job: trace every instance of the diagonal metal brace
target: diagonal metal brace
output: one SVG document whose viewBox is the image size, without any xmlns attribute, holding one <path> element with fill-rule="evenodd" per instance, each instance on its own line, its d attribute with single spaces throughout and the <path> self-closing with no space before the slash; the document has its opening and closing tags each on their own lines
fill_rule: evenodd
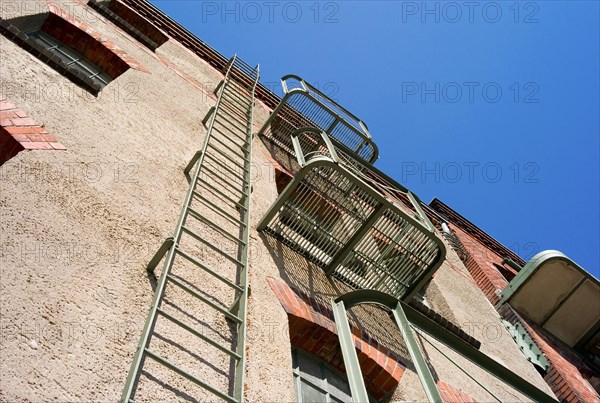
<svg viewBox="0 0 600 403">
<path fill-rule="evenodd" d="M 153 273 L 155 269 L 158 264 L 169 250 L 170 250 L 174 243 L 174 237 L 167 237 L 159 249 L 153 257 L 147 267 L 147 271 Z"/>
<path fill-rule="evenodd" d="M 214 107 L 215 106 L 211 107 L 202 121 L 203 125 L 206 127 L 207 127 L 207 123 L 214 112 L 215 112 L 216 108 Z"/>
<path fill-rule="evenodd" d="M 184 169 L 184 173 L 188 176 L 190 172 L 193 167 L 202 155 L 202 150 L 198 150 L 200 151 L 197 151 Z"/>
</svg>

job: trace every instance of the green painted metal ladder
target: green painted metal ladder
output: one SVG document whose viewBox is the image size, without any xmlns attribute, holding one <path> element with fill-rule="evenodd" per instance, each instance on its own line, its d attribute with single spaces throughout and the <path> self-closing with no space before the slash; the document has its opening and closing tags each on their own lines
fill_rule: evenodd
<svg viewBox="0 0 600 403">
<path fill-rule="evenodd" d="M 244 397 L 246 310 L 249 289 L 248 284 L 249 217 L 250 211 L 252 136 L 254 93 L 259 77 L 259 66 L 253 68 L 235 56 L 227 64 L 224 79 L 215 90 L 217 101 L 204 120 L 208 128 L 202 148 L 194 156 L 185 169 L 186 176 L 193 170 L 190 186 L 173 237 L 167 239 L 148 265 L 148 271 L 153 273 L 159 262 L 166 256 L 164 267 L 157 282 L 154 296 L 122 395 L 121 402 L 135 402 L 137 393 L 151 396 L 139 396 L 139 400 L 157 400 L 155 389 L 159 387 L 169 389 L 180 398 L 213 401 L 216 397 L 229 402 L 242 402 Z"/>
</svg>

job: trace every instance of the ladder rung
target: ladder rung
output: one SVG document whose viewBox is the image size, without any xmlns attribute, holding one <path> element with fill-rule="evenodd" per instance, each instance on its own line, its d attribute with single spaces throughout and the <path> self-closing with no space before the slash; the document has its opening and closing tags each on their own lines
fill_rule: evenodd
<svg viewBox="0 0 600 403">
<path fill-rule="evenodd" d="M 244 183 L 248 183 L 248 179 L 245 177 L 248 175 L 244 175 L 239 173 L 229 166 L 223 163 L 223 161 L 216 159 L 212 156 L 211 155 L 207 155 L 207 157 L 209 157 L 211 162 L 215 164 L 219 164 L 218 166 L 225 169 L 227 171 L 236 178 L 241 179 Z"/>
<path fill-rule="evenodd" d="M 228 102 L 231 106 L 235 105 L 239 106 L 243 110 L 249 111 L 252 104 L 252 103 L 248 102 L 247 104 L 240 102 L 241 98 L 234 97 L 229 94 L 224 94 L 227 95 L 221 98 L 221 102 Z"/>
<path fill-rule="evenodd" d="M 236 119 L 236 121 L 243 125 L 244 129 L 248 127 L 248 116 L 249 116 L 248 112 L 243 111 L 234 109 L 227 103 L 222 103 L 219 107 L 219 111 L 224 115 L 226 115 L 231 118 Z"/>
<path fill-rule="evenodd" d="M 215 136 L 211 136 L 211 140 L 218 143 L 223 147 L 230 151 L 232 153 L 237 157 L 243 159 L 247 161 L 244 154 L 241 154 L 226 144 L 221 140 Z M 237 145 L 241 150 L 245 152 L 246 151 L 244 147 Z M 226 136 L 225 133 L 224 133 L 213 127 L 213 129 Z M 213 146 L 213 148 L 217 148 L 215 147 Z M 210 140 L 209 143 L 210 145 Z"/>
<path fill-rule="evenodd" d="M 242 141 L 241 145 L 237 143 L 233 143 L 241 147 L 246 144 L 248 135 L 247 136 L 247 131 L 243 130 L 244 131 L 234 128 L 230 127 L 223 123 L 215 120 L 212 129 L 218 133 L 226 137 L 231 137 L 236 138 Z M 212 138 L 214 136 L 211 131 Z"/>
<path fill-rule="evenodd" d="M 240 101 L 246 100 L 250 100 L 251 93 L 249 92 L 243 92 L 238 89 L 234 83 L 229 83 L 224 89 L 225 93 L 226 91 L 228 95 L 231 95 L 238 99 L 242 100 Z"/>
<path fill-rule="evenodd" d="M 231 79 L 229 79 L 225 88 L 226 90 L 228 86 L 229 87 L 233 88 L 232 89 L 236 88 L 237 89 L 236 93 L 238 94 L 243 93 L 243 95 L 251 96 L 250 95 L 251 93 L 248 88 L 244 85 L 243 85 L 238 81 L 236 81 Z M 244 78 L 244 79 L 248 80 L 245 78 Z"/>
<path fill-rule="evenodd" d="M 229 119 L 227 116 L 232 117 L 231 115 L 223 113 L 221 113 L 225 110 L 220 108 L 216 111 L 216 117 L 215 122 L 216 122 L 224 126 L 223 121 L 233 126 L 233 128 L 237 129 L 241 132 L 246 132 L 248 128 L 247 124 L 245 125 L 241 122 L 234 120 Z M 234 115 L 233 118 L 237 118 Z"/>
<path fill-rule="evenodd" d="M 220 154 L 220 155 L 226 158 L 231 164 L 245 173 L 249 173 L 249 169 L 235 161 L 230 157 L 225 154 L 221 153 Z M 215 161 L 219 161 L 221 160 L 216 160 L 214 156 L 211 155 L 211 153 L 209 153 L 205 155 L 209 157 Z"/>
<path fill-rule="evenodd" d="M 220 134 L 237 146 L 240 147 L 246 147 L 249 143 L 248 135 L 244 136 L 240 136 L 231 131 L 229 132 L 224 131 L 224 125 L 223 128 L 213 126 L 213 131 L 214 131 Z M 243 145 L 241 145 L 235 142 L 230 138 L 233 137 L 239 140 L 243 141 Z M 214 135 L 211 137 L 215 137 Z"/>
<path fill-rule="evenodd" d="M 203 171 L 212 174 L 213 179 L 217 180 L 221 180 L 225 183 L 229 183 L 222 176 L 218 176 L 221 174 L 212 169 L 212 168 L 206 165 L 203 165 Z M 247 194 L 243 191 L 230 186 L 230 187 L 226 188 L 233 193 L 239 194 L 241 198 L 241 196 L 247 196 Z M 245 181 L 244 179 L 241 180 Z"/>
<path fill-rule="evenodd" d="M 248 127 L 247 122 L 244 122 L 236 116 L 226 112 L 228 111 L 224 108 L 219 108 L 214 112 L 217 114 L 217 118 L 215 119 L 217 122 L 224 121 L 230 124 L 241 131 L 245 132 Z M 243 119 L 246 120 L 248 119 Z"/>
<path fill-rule="evenodd" d="M 200 184 L 205 186 L 216 193 L 227 201 L 235 205 L 239 208 L 243 210 L 245 213 L 245 207 L 237 201 L 225 194 L 214 186 L 204 181 L 200 181 Z M 198 197 L 199 193 L 195 191 L 192 192 Z"/>
<path fill-rule="evenodd" d="M 221 351 L 237 359 L 237 360 L 241 359 L 241 356 L 235 352 L 223 346 L 219 343 L 209 337 L 202 334 L 195 329 L 176 318 L 171 315 L 160 308 L 157 308 L 157 312 L 162 316 L 172 322 L 196 336 L 206 342 L 215 347 Z"/>
<path fill-rule="evenodd" d="M 240 243 L 243 245 L 247 244 L 241 239 L 233 235 L 226 231 L 222 228 L 209 220 L 196 211 L 190 207 L 188 207 L 188 210 L 191 214 L 195 218 L 203 222 L 230 239 L 235 242 Z"/>
<path fill-rule="evenodd" d="M 224 108 L 219 107 L 219 112 L 224 112 L 222 113 L 226 114 L 232 118 L 236 119 L 240 118 L 239 116 L 235 115 L 231 112 L 231 109 L 226 107 Z M 248 126 L 247 118 L 247 114 L 243 114 L 242 119 L 245 118 L 246 122 L 246 125 L 243 127 L 247 128 Z M 241 123 L 243 124 L 241 120 L 241 119 L 237 121 Z"/>
<path fill-rule="evenodd" d="M 174 364 L 155 353 L 147 348 L 145 348 L 144 353 L 152 359 L 182 376 L 199 386 L 219 397 L 227 401 L 234 403 L 238 403 L 238 401 L 232 397 L 220 391 L 208 384 L 194 376 L 190 374 L 186 371 L 178 367 Z"/>
<path fill-rule="evenodd" d="M 206 245 L 214 251 L 220 254 L 229 260 L 233 263 L 239 266 L 244 266 L 244 264 L 235 258 L 234 258 L 211 243 L 184 226 L 181 226 L 182 231 L 193 237 L 193 238 Z"/>
<path fill-rule="evenodd" d="M 243 175 L 238 172 L 237 172 L 230 167 L 224 164 L 210 155 L 207 155 L 211 160 L 214 163 L 218 164 L 219 167 L 223 168 L 231 174 L 236 178 L 242 180 L 246 184 L 248 180 L 247 180 L 245 175 Z"/>
<path fill-rule="evenodd" d="M 224 90 L 225 92 L 229 89 L 232 91 L 228 93 L 242 100 L 245 99 L 242 97 L 246 96 L 249 98 L 251 93 L 247 91 L 247 89 L 239 85 L 234 81 L 229 81 L 225 86 Z M 246 93 L 241 93 L 244 91 L 240 91 L 240 86 L 245 92 Z"/>
<path fill-rule="evenodd" d="M 250 98 L 246 99 L 238 97 L 233 93 L 225 91 L 221 99 L 221 102 L 226 102 L 242 111 L 249 111 L 250 107 L 252 104 Z"/>
<path fill-rule="evenodd" d="M 238 136 L 233 132 L 225 132 L 222 128 L 213 126 L 213 131 L 223 136 L 227 140 L 231 142 L 234 145 L 243 149 L 248 146 L 249 142 L 247 137 Z M 215 138 L 223 144 L 220 138 L 212 134 L 211 138 Z M 243 142 L 242 145 L 233 140 L 236 139 Z"/>
<path fill-rule="evenodd" d="M 249 171 L 249 169 L 245 167 L 246 166 L 240 164 L 236 161 L 230 156 L 226 154 L 221 150 L 217 148 L 212 147 L 211 150 L 212 150 L 218 153 L 218 154 L 226 159 L 234 165 L 241 169 L 243 169 L 247 174 Z M 245 159 L 244 158 L 244 162 L 249 163 L 249 161 Z M 207 154 L 210 155 L 210 153 Z"/>
<path fill-rule="evenodd" d="M 244 166 L 245 165 L 240 164 L 236 161 L 230 156 L 226 154 L 225 154 L 220 150 L 215 148 L 211 148 L 225 158 L 233 164 L 239 168 L 244 170 L 245 172 L 249 172 L 249 169 Z M 244 159 L 244 161 L 248 162 L 249 161 Z"/>
<path fill-rule="evenodd" d="M 167 276 L 169 281 L 173 283 L 182 289 L 203 302 L 220 312 L 227 317 L 237 323 L 241 323 L 242 321 L 240 318 L 230 312 L 227 308 L 208 299 L 197 292 L 176 278 L 169 274 Z M 177 251 L 184 256 L 189 256 L 181 251 Z"/>
<path fill-rule="evenodd" d="M 244 105 L 237 101 L 236 100 L 235 98 L 230 98 L 232 99 L 225 97 L 221 98 L 220 106 L 225 106 L 231 110 L 236 111 L 246 116 L 247 117 L 249 116 L 250 108 L 249 108 L 251 104 L 245 105 Z"/>
<path fill-rule="evenodd" d="M 228 213 L 224 210 L 210 201 L 200 194 L 196 192 L 195 196 L 203 202 L 204 202 L 204 205 L 208 207 L 214 211 L 220 214 L 220 215 L 238 225 L 246 226 L 246 224 L 242 221 L 236 218 L 232 215 Z"/>
</svg>

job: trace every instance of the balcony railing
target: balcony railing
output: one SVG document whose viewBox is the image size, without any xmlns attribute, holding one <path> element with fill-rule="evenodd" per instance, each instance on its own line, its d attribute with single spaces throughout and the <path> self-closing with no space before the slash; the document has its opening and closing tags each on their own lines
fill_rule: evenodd
<svg viewBox="0 0 600 403">
<path fill-rule="evenodd" d="M 399 185 L 388 181 L 386 176 L 369 164 L 349 163 L 339 157 L 334 141 L 323 131 L 314 128 L 298 129 L 290 134 L 290 141 L 297 157 L 298 171 L 260 223 L 258 229 L 266 231 L 337 278 L 358 289 L 372 289 L 382 291 L 402 299 L 410 299 L 425 283 L 440 265 L 445 257 L 445 247 L 433 231 L 433 226 L 421 209 L 419 200 L 407 190 Z"/>
<path fill-rule="evenodd" d="M 289 152 L 292 152 L 291 134 L 300 128 L 309 127 L 319 128 L 327 134 L 344 159 L 357 159 L 372 163 L 378 158 L 378 150 L 369 133 L 367 127 L 361 120 L 301 78 L 294 75 L 287 75 L 282 78 L 282 85 L 285 93 L 284 97 L 260 130 L 259 134 L 274 142 Z"/>
</svg>

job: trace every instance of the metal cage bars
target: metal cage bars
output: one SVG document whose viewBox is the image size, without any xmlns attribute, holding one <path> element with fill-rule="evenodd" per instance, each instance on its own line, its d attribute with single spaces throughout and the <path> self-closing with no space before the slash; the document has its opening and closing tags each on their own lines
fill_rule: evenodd
<svg viewBox="0 0 600 403">
<path fill-rule="evenodd" d="M 371 137 L 365 124 L 359 119 L 313 86 L 307 83 L 300 77 L 293 75 L 287 75 L 282 78 L 282 84 L 285 94 L 281 101 L 259 131 L 259 135 L 266 137 L 288 150 L 291 151 L 290 135 L 296 130 L 303 127 L 317 127 L 327 133 L 336 145 L 341 145 L 344 152 L 348 154 L 347 159 L 359 159 L 371 163 L 375 162 L 379 155 L 378 149 Z"/>
<path fill-rule="evenodd" d="M 138 382 L 146 360 L 150 359 L 176 373 L 212 395 L 229 402 L 242 402 L 244 398 L 246 315 L 248 292 L 248 266 L 252 125 L 255 88 L 259 78 L 259 68 L 252 69 L 235 56 L 227 63 L 224 79 L 215 91 L 217 98 L 216 105 L 208 113 L 204 123 L 210 120 L 202 148 L 194 156 L 185 169 L 187 175 L 195 165 L 191 181 L 173 237 L 167 239 L 147 267 L 151 273 L 166 254 L 164 267 L 156 286 L 155 293 L 121 398 L 122 402 L 133 403 Z M 203 373 L 202 378 L 183 368 L 151 347 L 157 321 L 166 321 L 214 348 L 227 357 L 224 369 L 218 368 L 218 364 L 213 364 L 213 370 L 224 373 L 233 370 L 233 382 L 229 381 L 229 390 L 223 390 L 205 380 L 210 374 Z M 197 328 L 176 317 L 175 312 L 168 313 L 166 306 L 173 304 L 165 299 L 168 287 L 171 295 L 179 293 L 192 298 L 198 306 L 207 306 L 216 317 L 229 321 L 235 329 L 231 336 L 231 347 L 207 335 L 205 327 Z M 231 293 L 231 305 L 225 305 L 207 291 L 207 283 L 194 283 L 181 273 L 202 275 L 215 281 L 217 289 L 223 289 L 225 294 Z M 214 261 L 227 262 L 233 269 L 227 275 L 222 268 L 211 267 Z M 191 264 L 192 272 L 174 272 L 184 263 Z M 207 219 L 211 214 L 229 225 L 219 226 Z M 233 253 L 225 247 L 226 243 L 234 244 Z M 192 221 L 200 230 L 192 227 Z"/>
<path fill-rule="evenodd" d="M 291 137 L 300 168 L 299 172 L 283 191 L 258 225 L 258 230 L 264 230 L 319 266 L 332 275 L 355 288 L 380 290 L 409 301 L 431 277 L 444 260 L 446 251 L 443 243 L 428 226 L 412 216 L 414 212 L 408 208 L 393 202 L 367 183 L 341 163 L 330 137 L 317 129 L 309 128 L 297 130 Z"/>
<path fill-rule="evenodd" d="M 332 302 L 333 312 L 353 399 L 355 403 L 369 401 L 347 316 L 347 310 L 355 306 L 363 304 L 375 304 L 391 311 L 405 343 L 429 401 L 437 403 L 443 403 L 433 375 L 413 333 L 415 329 L 427 334 L 459 354 L 536 402 L 549 403 L 556 403 L 555 399 L 529 382 L 473 347 L 452 333 L 440 326 L 405 303 L 390 295 L 379 291 L 371 290 L 356 290 L 336 298 Z"/>
</svg>

